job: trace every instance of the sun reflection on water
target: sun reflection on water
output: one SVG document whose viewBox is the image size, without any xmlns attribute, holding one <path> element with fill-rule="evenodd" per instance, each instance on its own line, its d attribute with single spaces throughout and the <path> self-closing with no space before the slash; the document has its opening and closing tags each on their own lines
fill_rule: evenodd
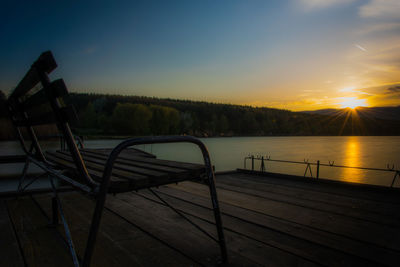
<svg viewBox="0 0 400 267">
<path fill-rule="evenodd" d="M 349 137 L 349 138 L 345 146 L 345 156 L 343 165 L 348 166 L 360 167 L 361 165 L 360 158 L 361 154 L 359 141 L 357 137 Z M 342 180 L 348 182 L 353 182 L 358 183 L 362 182 L 362 177 L 361 170 L 357 169 L 349 168 L 343 168 L 343 171 L 341 177 Z"/>
</svg>

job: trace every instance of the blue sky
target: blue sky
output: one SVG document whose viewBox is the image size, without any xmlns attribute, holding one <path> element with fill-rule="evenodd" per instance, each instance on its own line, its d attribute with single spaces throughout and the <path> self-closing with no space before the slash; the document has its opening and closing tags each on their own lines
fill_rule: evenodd
<svg viewBox="0 0 400 267">
<path fill-rule="evenodd" d="M 63 77 L 71 91 L 137 95 L 175 98 L 282 108 L 298 110 L 338 107 L 349 101 L 359 101 L 360 105 L 400 105 L 400 97 L 397 90 L 400 80 L 400 0 L 346 0 L 230 1 L 189 1 L 8 1 L 2 6 L 0 24 L 1 35 L 0 90 L 6 91 L 14 87 L 32 62 L 43 51 L 52 49 L 59 66 L 53 77 Z"/>
</svg>

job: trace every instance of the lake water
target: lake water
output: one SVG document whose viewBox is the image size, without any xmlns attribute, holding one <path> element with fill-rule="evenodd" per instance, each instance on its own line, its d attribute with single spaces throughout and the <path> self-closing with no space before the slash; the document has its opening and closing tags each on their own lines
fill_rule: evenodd
<svg viewBox="0 0 400 267">
<path fill-rule="evenodd" d="M 400 169 L 400 136 L 390 137 L 360 137 L 351 137 L 241 137 L 207 138 L 201 139 L 208 147 L 213 165 L 215 165 L 217 171 L 233 170 L 244 167 L 244 158 L 250 154 L 268 156 L 272 159 L 315 162 L 319 159 L 321 163 L 327 164 L 333 161 L 335 165 L 340 165 L 379 168 L 387 168 L 387 164 L 394 165 L 395 169 Z M 383 185 L 390 185 L 394 175 L 394 172 L 382 172 L 343 168 L 321 167 L 319 177 L 324 178 L 347 181 Z M 160 158 L 202 163 L 201 152 L 193 144 L 159 144 L 155 145 L 138 146 L 142 149 L 155 154 Z M 267 161 L 266 166 L 267 171 L 300 175 L 304 174 L 307 165 L 282 163 Z M 121 142 L 120 140 L 87 140 L 84 145 L 89 148 L 111 148 Z M 18 142 L 0 142 L 0 155 L 21 153 Z M 8 164 L 1 167 L 0 175 L 20 171 L 22 165 Z M 50 142 L 46 144 L 48 148 L 58 148 L 59 142 Z M 315 177 L 315 165 L 311 169 Z M 395 185 L 400 187 L 400 178 Z M 247 161 L 247 167 L 251 167 L 251 162 Z M 259 169 L 259 162 L 254 168 Z"/>
</svg>

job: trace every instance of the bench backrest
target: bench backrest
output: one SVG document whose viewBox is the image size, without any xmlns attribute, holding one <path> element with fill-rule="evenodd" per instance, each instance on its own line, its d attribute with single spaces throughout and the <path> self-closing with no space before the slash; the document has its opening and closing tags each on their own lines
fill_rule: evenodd
<svg viewBox="0 0 400 267">
<path fill-rule="evenodd" d="M 29 70 L 10 95 L 7 101 L 7 107 L 12 121 L 17 131 L 17 135 L 23 149 L 27 155 L 47 164 L 45 154 L 44 154 L 35 130 L 33 126 L 51 124 L 56 124 L 59 131 L 63 137 L 74 161 L 78 175 L 88 183 L 93 185 L 93 181 L 89 175 L 73 136 L 69 123 L 76 120 L 76 114 L 72 105 L 65 106 L 62 97 L 69 95 L 66 86 L 62 79 L 51 81 L 48 76 L 57 66 L 51 51 L 46 51 L 34 62 Z M 24 127 L 31 142 L 31 147 L 29 150 L 21 131 Z"/>
</svg>

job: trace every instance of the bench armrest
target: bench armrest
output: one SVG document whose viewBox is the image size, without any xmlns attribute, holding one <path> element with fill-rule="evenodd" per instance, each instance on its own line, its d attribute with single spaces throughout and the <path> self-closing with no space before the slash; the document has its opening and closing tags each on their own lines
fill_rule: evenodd
<svg viewBox="0 0 400 267">
<path fill-rule="evenodd" d="M 201 150 L 206 170 L 208 180 L 214 180 L 214 175 L 210 160 L 210 156 L 206 147 L 200 140 L 194 137 L 190 136 L 158 136 L 154 137 L 150 137 L 134 138 L 123 141 L 112 150 L 107 160 L 106 165 L 104 170 L 101 184 L 99 190 L 102 193 L 106 193 L 108 189 L 110 179 L 114 163 L 121 152 L 128 147 L 136 145 L 150 144 L 165 143 L 181 143 L 183 142 L 188 143 L 192 143 L 198 146 Z"/>
</svg>

